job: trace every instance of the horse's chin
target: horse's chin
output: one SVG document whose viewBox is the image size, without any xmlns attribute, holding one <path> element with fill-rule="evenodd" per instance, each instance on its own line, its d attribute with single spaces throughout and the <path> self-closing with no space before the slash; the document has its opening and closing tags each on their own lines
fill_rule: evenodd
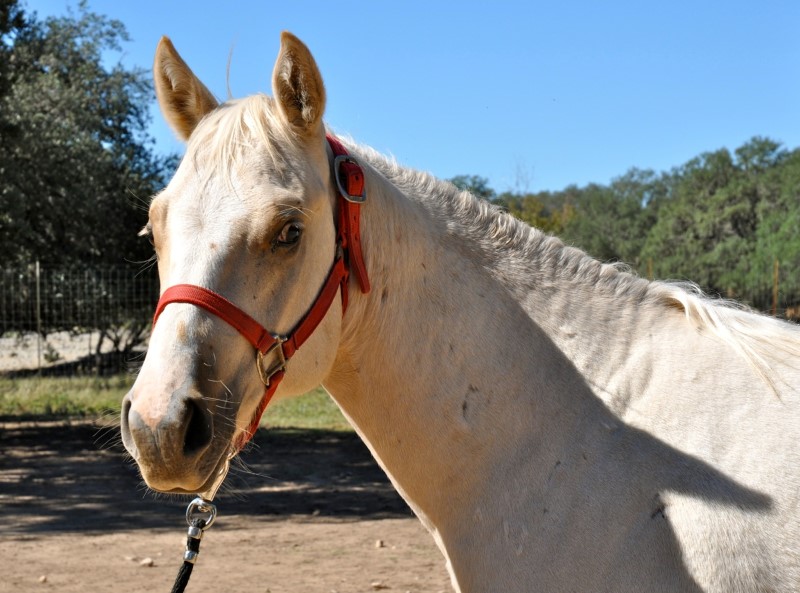
<svg viewBox="0 0 800 593">
<path fill-rule="evenodd" d="M 156 492 L 172 494 L 204 494 L 216 491 L 227 472 L 229 460 L 225 450 L 217 458 L 215 463 L 207 463 L 202 465 L 212 468 L 192 471 L 188 470 L 178 475 L 169 475 L 157 470 L 150 471 L 140 465 L 140 471 L 145 482 L 150 489 Z"/>
</svg>

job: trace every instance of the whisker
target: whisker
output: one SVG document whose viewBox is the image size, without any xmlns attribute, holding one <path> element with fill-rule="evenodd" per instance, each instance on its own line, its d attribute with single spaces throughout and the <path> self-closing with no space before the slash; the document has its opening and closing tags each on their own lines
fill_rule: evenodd
<svg viewBox="0 0 800 593">
<path fill-rule="evenodd" d="M 105 419 L 116 418 L 116 425 L 102 426 L 98 427 L 94 436 L 94 442 L 97 447 L 102 450 L 110 450 L 119 448 L 122 444 L 122 437 L 120 427 L 120 421 L 119 414 L 109 413 L 101 418 Z"/>
<path fill-rule="evenodd" d="M 141 262 L 130 262 L 141 266 L 136 275 L 137 277 L 143 274 L 152 270 L 156 266 L 158 259 L 154 253 L 150 258 Z"/>
<path fill-rule="evenodd" d="M 145 212 L 149 212 L 150 202 L 137 194 L 131 189 L 127 187 L 126 192 L 128 196 L 128 203 L 132 204 L 138 211 Z"/>
<path fill-rule="evenodd" d="M 231 463 L 231 470 L 236 472 L 238 474 L 242 474 L 256 477 L 272 481 L 280 481 L 277 477 L 262 473 L 257 472 L 244 461 L 241 456 L 237 456 L 234 461 L 237 463 Z"/>
</svg>

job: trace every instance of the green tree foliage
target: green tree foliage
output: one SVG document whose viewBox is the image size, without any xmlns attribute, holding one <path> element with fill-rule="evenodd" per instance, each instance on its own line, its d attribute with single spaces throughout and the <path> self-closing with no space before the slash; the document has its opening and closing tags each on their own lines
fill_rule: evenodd
<svg viewBox="0 0 800 593">
<path fill-rule="evenodd" d="M 157 298 L 156 282 L 118 282 L 118 277 L 133 278 L 153 249 L 136 234 L 146 221 L 148 197 L 163 186 L 176 158 L 155 156 L 147 131 L 151 86 L 146 71 L 112 63 L 129 37 L 122 23 L 91 12 L 84 1 L 65 16 L 43 20 L 24 12 L 18 0 L 0 0 L 0 248 L 5 257 L 0 284 L 1 334 L 6 331 L 72 331 L 99 330 L 98 357 L 104 341 L 110 340 L 119 355 L 117 362 L 126 360 L 149 326 L 150 305 L 140 294 L 146 292 Z M 33 282 L 32 262 L 41 263 L 43 283 Z M 112 271 L 107 268 L 131 263 L 129 269 Z"/>
<path fill-rule="evenodd" d="M 119 63 L 107 67 L 106 62 L 129 39 L 122 23 L 91 12 L 82 2 L 74 14 L 42 21 L 23 13 L 15 0 L 2 0 L 0 15 L 0 191 L 0 245 L 9 263 L 23 263 L 37 259 L 48 264 L 66 265 L 75 263 L 114 264 L 148 259 L 150 251 L 135 234 L 147 218 L 143 211 L 149 196 L 162 186 L 173 159 L 156 157 L 146 130 L 149 116 L 150 84 L 143 70 L 129 70 Z"/>
<path fill-rule="evenodd" d="M 800 306 L 800 254 L 800 148 L 790 151 L 771 139 L 756 137 L 732 152 L 726 149 L 705 153 L 668 172 L 632 169 L 607 185 L 593 184 L 583 187 L 570 186 L 559 192 L 520 193 L 505 192 L 493 200 L 519 218 L 580 248 L 601 260 L 625 262 L 641 275 L 670 279 L 691 280 L 710 292 L 745 301 L 763 310 L 770 310 L 773 304 L 773 271 L 776 260 L 779 265 L 779 307 Z M 481 191 L 488 196 L 494 193 L 483 182 Z"/>
<path fill-rule="evenodd" d="M 593 184 L 581 189 L 571 188 L 571 200 L 575 205 L 576 215 L 572 217 L 561 235 L 566 242 L 576 245 L 603 261 L 624 262 L 638 268 L 642 265 L 642 247 L 648 230 L 653 223 L 658 207 L 667 191 L 661 178 L 651 171 L 631 169 L 627 174 L 613 180 L 609 186 Z"/>
<path fill-rule="evenodd" d="M 788 153 L 772 140 L 755 138 L 732 153 L 724 149 L 701 155 L 672 172 L 672 196 L 664 205 L 657 220 L 650 230 L 643 250 L 644 256 L 653 259 L 655 276 L 691 279 L 710 291 L 726 296 L 745 300 L 758 307 L 769 309 L 772 287 L 771 279 L 772 259 L 781 257 L 772 232 L 762 223 L 776 215 L 787 219 L 797 208 L 798 188 L 781 187 L 790 168 L 785 166 Z M 795 198 L 781 201 L 780 196 L 784 191 Z"/>
<path fill-rule="evenodd" d="M 514 194 L 510 192 L 502 193 L 494 201 L 514 216 L 535 227 L 552 234 L 562 234 L 565 228 L 574 217 L 575 211 L 571 198 L 576 188 L 571 187 L 566 190 L 557 194 L 547 192 Z"/>
<path fill-rule="evenodd" d="M 24 14 L 15 0 L 0 0 L 0 98 L 6 97 L 11 86 L 11 62 L 12 54 L 11 47 L 18 33 L 27 26 Z M 6 121 L 0 120 L 1 124 L 9 125 Z M 0 129 L 0 132 L 6 132 L 6 129 Z"/>
<path fill-rule="evenodd" d="M 450 182 L 461 190 L 465 190 L 482 199 L 491 200 L 495 198 L 495 192 L 489 186 L 489 179 L 475 175 L 459 175 L 450 179 Z"/>
<path fill-rule="evenodd" d="M 745 284 L 750 287 L 759 287 L 759 294 L 751 295 L 750 300 L 766 310 L 767 306 L 765 293 L 769 292 L 764 279 L 764 270 L 769 270 L 776 260 L 779 265 L 780 291 L 779 297 L 784 306 L 796 307 L 800 302 L 800 276 L 797 272 L 800 261 L 800 149 L 778 155 L 777 163 L 762 170 L 749 171 L 760 197 L 755 209 L 756 225 L 749 269 L 745 269 Z"/>
</svg>

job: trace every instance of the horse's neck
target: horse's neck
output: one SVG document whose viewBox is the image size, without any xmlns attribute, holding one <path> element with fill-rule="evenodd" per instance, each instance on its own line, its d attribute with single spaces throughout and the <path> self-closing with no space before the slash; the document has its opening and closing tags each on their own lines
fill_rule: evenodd
<svg viewBox="0 0 800 593">
<path fill-rule="evenodd" d="M 680 558 L 680 548 L 660 537 L 661 529 L 646 531 L 642 540 L 625 540 L 632 516 L 652 519 L 664 511 L 654 493 L 684 492 L 689 499 L 738 500 L 745 506 L 762 509 L 767 498 L 735 481 L 759 483 L 758 472 L 737 462 L 742 451 L 719 455 L 724 443 L 740 447 L 724 430 L 749 431 L 750 443 L 764 436 L 758 426 L 782 426 L 775 434 L 795 434 L 791 418 L 749 402 L 765 387 L 733 350 L 711 341 L 686 320 L 688 314 L 658 287 L 619 273 L 534 232 L 526 234 L 503 218 L 505 245 L 494 250 L 485 236 L 497 229 L 473 227 L 455 204 L 452 218 L 440 207 L 409 198 L 377 175 L 362 220 L 365 253 L 373 291 L 368 295 L 352 294 L 340 347 L 327 387 L 406 500 L 435 535 L 462 590 L 529 590 L 535 581 L 546 591 L 575 581 L 574 590 L 589 590 L 591 585 L 576 579 L 570 561 L 610 566 L 607 541 L 627 541 L 619 557 L 668 576 L 672 566 L 654 569 L 647 550 L 659 545 L 666 558 Z M 746 412 L 750 426 L 719 420 L 738 392 L 739 417 Z M 697 541 L 689 515 L 680 526 L 687 541 Z M 719 472 L 706 461 L 713 457 L 727 459 Z M 596 537 L 591 528 L 597 524 L 610 539 Z M 704 456 L 709 447 L 717 449 L 717 456 Z M 776 450 L 788 445 L 775 438 Z M 703 396 L 692 406 L 695 391 Z"/>
<path fill-rule="evenodd" d="M 477 248 L 418 203 L 405 197 L 384 181 L 379 192 L 365 208 L 363 233 L 374 292 L 366 298 L 353 295 L 340 354 L 326 385 L 406 499 L 436 526 L 447 514 L 460 513 L 459 496 L 464 495 L 463 502 L 481 500 L 476 490 L 487 490 L 486 477 L 520 452 L 567 447 L 578 424 L 591 414 L 584 405 L 565 399 L 565 394 L 580 394 L 586 400 L 584 380 L 564 354 L 582 350 L 569 326 L 590 315 L 584 295 L 568 286 L 559 287 L 545 280 L 553 271 L 529 269 L 525 272 L 542 279 L 543 288 L 523 294 L 510 290 L 491 260 L 473 252 Z M 601 371 L 599 353 L 610 346 L 609 340 L 589 346 L 595 353 L 591 367 Z M 530 268 L 556 263 L 528 262 Z M 591 400 L 588 408 L 603 413 Z"/>
<path fill-rule="evenodd" d="M 351 326 L 368 336 L 345 340 L 357 351 L 380 336 L 393 336 L 397 342 L 380 344 L 390 348 L 390 360 L 424 350 L 437 341 L 447 341 L 447 350 L 432 352 L 437 378 L 441 380 L 442 366 L 458 370 L 465 366 L 482 368 L 494 359 L 500 363 L 495 369 L 506 383 L 530 365 L 513 365 L 509 362 L 524 356 L 530 345 L 520 333 L 521 325 L 532 325 L 547 336 L 610 406 L 615 404 L 604 396 L 615 390 L 618 370 L 625 365 L 643 327 L 650 329 L 663 321 L 664 314 L 642 306 L 648 282 L 621 273 L 540 232 L 500 217 L 485 228 L 469 228 L 470 206 L 480 212 L 477 202 L 465 207 L 455 195 L 444 199 L 443 203 L 432 205 L 427 197 L 409 198 L 380 176 L 371 183 L 379 188 L 378 196 L 365 206 L 365 247 L 377 285 L 364 313 L 360 312 L 361 300 L 356 295 L 353 318 L 361 320 Z M 492 246 L 491 234 L 517 235 L 508 245 Z M 412 344 L 399 342 L 414 330 L 405 324 L 416 323 L 422 332 Z M 428 191 L 438 183 L 416 173 L 421 191 Z M 411 360 L 403 372 L 419 373 Z M 461 348 L 463 359 L 458 359 L 451 348 Z M 682 317 L 675 308 L 668 312 L 674 318 Z M 501 350 L 512 350 L 498 359 L 498 344 Z M 390 167 L 395 175 L 403 175 L 402 169 Z M 517 318 L 510 326 L 500 327 Z M 406 384 L 414 378 L 404 377 Z"/>
</svg>

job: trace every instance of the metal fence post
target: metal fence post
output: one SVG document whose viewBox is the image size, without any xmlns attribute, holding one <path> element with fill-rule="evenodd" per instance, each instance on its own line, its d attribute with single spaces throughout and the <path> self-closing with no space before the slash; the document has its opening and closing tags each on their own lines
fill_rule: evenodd
<svg viewBox="0 0 800 593">
<path fill-rule="evenodd" d="M 773 268 L 773 289 L 772 300 L 771 315 L 775 316 L 777 314 L 779 301 L 779 262 L 778 258 L 775 258 Z"/>
<path fill-rule="evenodd" d="M 40 263 L 38 259 L 35 263 L 36 300 L 36 313 L 37 335 L 37 371 L 41 374 L 42 366 L 42 349 L 41 336 L 42 332 L 41 321 L 41 305 L 40 282 Z"/>
</svg>

